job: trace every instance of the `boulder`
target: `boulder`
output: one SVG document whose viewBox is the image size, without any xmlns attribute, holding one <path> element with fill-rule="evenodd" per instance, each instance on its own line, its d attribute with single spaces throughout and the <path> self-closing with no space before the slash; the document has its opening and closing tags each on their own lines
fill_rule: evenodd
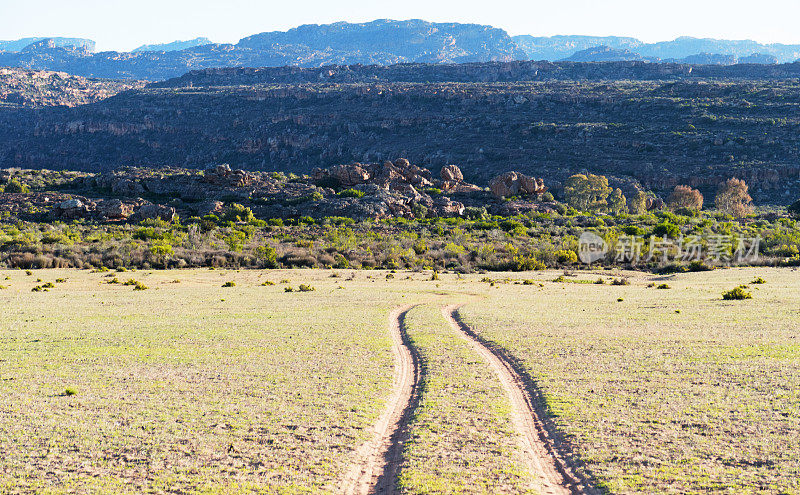
<svg viewBox="0 0 800 495">
<path fill-rule="evenodd" d="M 88 205 L 78 199 L 69 199 L 57 205 L 54 209 L 54 214 L 56 218 L 67 219 L 75 219 L 84 218 L 88 216 L 90 209 Z"/>
<path fill-rule="evenodd" d="M 462 182 L 464 179 L 463 173 L 459 167 L 455 165 L 447 165 L 441 168 L 440 175 L 441 180 L 448 182 Z"/>
<path fill-rule="evenodd" d="M 354 164 L 350 165 L 339 165 L 323 169 L 316 169 L 311 173 L 316 182 L 325 182 L 332 181 L 343 187 L 351 187 L 365 183 L 370 179 L 370 174 L 359 164 Z"/>
<path fill-rule="evenodd" d="M 132 217 L 132 221 L 137 222 L 148 219 L 155 219 L 159 218 L 165 221 L 173 221 L 176 217 L 176 212 L 175 208 L 167 206 L 155 204 L 144 204 L 137 209 Z"/>
<path fill-rule="evenodd" d="M 444 193 L 468 193 L 480 191 L 483 189 L 476 185 L 464 182 L 446 181 L 442 181 L 440 188 Z"/>
<path fill-rule="evenodd" d="M 206 170 L 205 175 L 205 181 L 212 184 L 221 186 L 244 187 L 250 185 L 253 181 L 252 175 L 242 169 L 232 170 L 228 164 L 221 164 L 223 165 L 218 165 L 212 169 Z"/>
<path fill-rule="evenodd" d="M 107 220 L 123 220 L 128 218 L 133 212 L 133 206 L 125 203 L 118 199 L 111 199 L 98 202 L 96 210 L 98 215 Z"/>
<path fill-rule="evenodd" d="M 138 196 L 144 193 L 145 189 L 140 183 L 127 179 L 120 178 L 113 181 L 111 187 L 113 193 L 123 196 L 130 197 Z"/>
<path fill-rule="evenodd" d="M 514 171 L 510 171 L 503 174 L 492 179 L 489 184 L 491 190 L 494 196 L 500 198 L 524 195 L 535 195 L 542 194 L 547 191 L 542 179 L 536 179 Z"/>
<path fill-rule="evenodd" d="M 449 217 L 462 216 L 465 210 L 465 206 L 462 203 L 453 201 L 448 198 L 439 196 L 433 202 L 433 210 L 437 216 L 444 217 Z"/>
<path fill-rule="evenodd" d="M 202 217 L 211 214 L 216 214 L 222 211 L 224 207 L 224 203 L 221 201 L 213 200 L 201 201 L 197 206 L 196 209 L 197 214 Z"/>
</svg>

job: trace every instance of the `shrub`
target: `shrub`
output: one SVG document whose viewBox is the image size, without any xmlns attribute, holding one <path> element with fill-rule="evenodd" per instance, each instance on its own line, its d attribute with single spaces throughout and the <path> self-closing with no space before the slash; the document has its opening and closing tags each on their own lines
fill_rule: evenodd
<svg viewBox="0 0 800 495">
<path fill-rule="evenodd" d="M 760 284 L 766 284 L 767 282 L 763 278 L 759 277 L 758 277 L 752 281 L 751 284 L 759 285 Z"/>
<path fill-rule="evenodd" d="M 625 286 L 630 285 L 630 281 L 626 278 L 615 278 L 611 283 L 612 286 Z"/>
<path fill-rule="evenodd" d="M 301 284 L 299 287 L 299 291 L 302 292 L 308 292 L 315 291 L 315 288 L 312 286 L 304 284 Z"/>
<path fill-rule="evenodd" d="M 294 292 L 294 289 L 290 286 L 284 288 L 284 292 L 289 293 Z"/>
<path fill-rule="evenodd" d="M 4 188 L 4 192 L 9 193 L 29 193 L 30 191 L 28 187 L 20 182 L 17 178 L 12 178 Z"/>
<path fill-rule="evenodd" d="M 137 281 L 134 286 L 134 291 L 143 291 L 148 289 L 148 287 L 140 282 Z"/>
<path fill-rule="evenodd" d="M 485 207 L 465 207 L 463 215 L 465 218 L 473 220 L 484 220 L 490 217 L 488 214 Z"/>
<path fill-rule="evenodd" d="M 261 286 L 274 286 L 275 284 L 274 282 L 270 281 L 266 281 L 262 283 Z"/>
<path fill-rule="evenodd" d="M 714 270 L 714 267 L 710 266 L 699 260 L 693 260 L 688 266 L 688 271 L 693 272 L 697 272 L 710 271 Z"/>
<path fill-rule="evenodd" d="M 432 281 L 436 281 L 440 280 L 438 271 L 436 271 L 434 270 L 433 272 L 430 280 Z"/>
<path fill-rule="evenodd" d="M 571 250 L 559 250 L 554 253 L 556 259 L 559 263 L 566 264 L 572 264 L 577 262 L 578 260 L 577 254 Z"/>
<path fill-rule="evenodd" d="M 675 239 L 679 237 L 681 233 L 680 227 L 677 226 L 668 222 L 664 222 L 654 227 L 653 231 L 653 235 L 657 237 L 666 237 Z"/>
<path fill-rule="evenodd" d="M 668 289 L 672 289 L 671 288 L 668 284 L 664 283 L 659 285 L 655 288 L 664 290 Z"/>
<path fill-rule="evenodd" d="M 232 281 L 227 281 L 229 282 L 225 282 L 222 286 L 224 288 L 235 287 L 236 285 L 236 283 Z"/>
<path fill-rule="evenodd" d="M 366 192 L 351 188 L 349 189 L 345 189 L 338 193 L 338 196 L 346 198 L 362 198 Z"/>
<path fill-rule="evenodd" d="M 593 282 L 594 284 L 599 285 L 604 285 L 605 283 L 604 279 L 600 278 L 599 278 L 594 282 Z"/>
<path fill-rule="evenodd" d="M 562 282 L 566 282 L 566 278 L 562 275 L 559 276 L 552 281 L 557 283 Z"/>
<path fill-rule="evenodd" d="M 537 283 L 533 280 L 528 279 L 523 281 L 523 285 L 534 285 Z"/>
<path fill-rule="evenodd" d="M 723 293 L 723 300 L 739 300 L 752 299 L 752 294 L 748 292 L 741 286 L 740 286 L 728 291 Z"/>
<path fill-rule="evenodd" d="M 64 392 L 63 395 L 64 396 L 73 396 L 77 394 L 77 390 L 71 387 L 67 387 Z"/>
</svg>

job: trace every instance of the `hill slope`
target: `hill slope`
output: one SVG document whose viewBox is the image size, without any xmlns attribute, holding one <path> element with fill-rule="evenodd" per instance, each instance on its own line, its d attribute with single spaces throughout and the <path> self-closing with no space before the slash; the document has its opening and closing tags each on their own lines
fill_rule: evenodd
<svg viewBox="0 0 800 495">
<path fill-rule="evenodd" d="M 357 161 L 375 162 L 402 157 L 435 170 L 448 163 L 459 164 L 468 180 L 481 184 L 500 172 L 515 169 L 551 184 L 584 170 L 636 181 L 662 192 L 681 183 L 708 189 L 734 175 L 747 180 L 758 200 L 785 203 L 800 192 L 800 120 L 795 109 L 800 102 L 800 89 L 795 80 L 800 65 L 713 67 L 628 62 L 597 64 L 519 62 L 457 65 L 407 65 L 392 67 L 233 69 L 201 72 L 148 89 L 126 92 L 98 103 L 70 109 L 0 111 L 0 167 L 106 170 L 126 165 L 204 167 L 226 162 L 237 168 L 308 173 L 315 168 Z M 796 74 L 784 80 L 678 78 L 680 74 L 724 74 L 752 68 Z M 657 77 L 665 68 L 674 72 Z M 635 81 L 637 72 L 647 78 Z"/>
</svg>

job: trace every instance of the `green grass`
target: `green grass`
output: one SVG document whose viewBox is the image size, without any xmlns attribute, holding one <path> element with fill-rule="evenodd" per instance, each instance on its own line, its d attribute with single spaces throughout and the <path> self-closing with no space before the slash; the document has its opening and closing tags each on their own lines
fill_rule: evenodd
<svg viewBox="0 0 800 495">
<path fill-rule="evenodd" d="M 788 269 L 751 268 L 660 276 L 614 271 L 575 272 L 569 284 L 549 284 L 559 272 L 501 273 L 488 280 L 483 276 L 433 272 L 201 270 L 175 272 L 138 270 L 135 280 L 151 289 L 137 292 L 121 284 L 108 284 L 107 273 L 72 270 L 0 271 L 0 365 L 0 493 L 130 493 L 333 492 L 356 456 L 354 451 L 368 439 L 391 391 L 394 362 L 386 320 L 391 309 L 404 304 L 422 304 L 408 314 L 407 329 L 427 364 L 425 394 L 412 425 L 400 479 L 408 493 L 447 492 L 519 493 L 529 485 L 508 419 L 509 406 L 492 371 L 449 327 L 438 309 L 442 304 L 467 303 L 460 313 L 479 333 L 511 350 L 541 387 L 553 418 L 602 485 L 616 493 L 799 493 L 800 463 L 800 276 Z M 721 292 L 759 278 L 770 283 L 751 287 L 752 300 L 723 301 Z M 69 279 L 49 292 L 31 292 L 37 280 Z M 315 288 L 314 292 L 283 292 L 289 282 Z M 598 277 L 628 281 L 629 285 L 594 284 Z M 654 289 L 666 282 L 673 290 Z"/>
<path fill-rule="evenodd" d="M 646 288 L 650 283 L 664 283 L 664 278 L 628 273 L 632 285 L 615 287 L 577 284 L 555 285 L 520 292 L 514 285 L 500 285 L 491 297 L 466 306 L 461 314 L 483 335 L 513 352 L 544 391 L 552 416 L 596 477 L 613 493 L 695 493 L 717 491 L 736 493 L 798 493 L 800 485 L 800 279 L 795 271 L 769 269 L 736 269 L 669 276 L 670 292 Z M 722 301 L 722 290 L 762 275 L 771 281 L 759 289 L 755 300 Z M 624 305 L 613 302 L 623 297 Z"/>
<path fill-rule="evenodd" d="M 267 491 L 332 490 L 352 459 L 353 450 L 365 440 L 391 389 L 394 363 L 386 327 L 389 310 L 405 297 L 390 290 L 373 291 L 374 282 L 359 274 L 356 281 L 327 281 L 326 272 L 304 273 L 302 278 L 318 289 L 312 293 L 284 294 L 282 287 L 261 287 L 262 280 L 281 276 L 272 272 L 183 271 L 183 284 L 173 284 L 174 272 L 139 272 L 137 278 L 152 289 L 134 293 L 128 287 L 104 284 L 103 275 L 69 271 L 70 284 L 48 293 L 30 293 L 33 280 L 16 271 L 3 272 L 12 279 L 0 298 L 0 441 L 1 492 L 141 492 L 169 488 L 173 490 L 226 492 L 237 486 L 256 486 Z M 236 288 L 221 288 L 225 280 L 236 280 Z M 64 396 L 67 388 L 79 391 L 75 396 Z"/>
<path fill-rule="evenodd" d="M 409 337 L 419 351 L 427 372 L 422 394 L 422 402 L 411 424 L 411 436 L 405 447 L 400 479 L 403 493 L 417 494 L 436 493 L 525 493 L 531 480 L 518 456 L 516 438 L 510 419 L 510 405 L 494 373 L 469 345 L 452 330 L 437 307 L 419 306 L 409 312 L 406 321 Z"/>
</svg>

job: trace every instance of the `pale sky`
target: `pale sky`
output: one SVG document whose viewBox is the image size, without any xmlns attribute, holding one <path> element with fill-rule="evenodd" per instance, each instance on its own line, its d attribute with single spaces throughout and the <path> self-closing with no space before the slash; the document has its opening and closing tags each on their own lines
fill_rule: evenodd
<svg viewBox="0 0 800 495">
<path fill-rule="evenodd" d="M 485 0 L 481 1 L 423 0 L 296 0 L 282 1 L 140 0 L 124 2 L 113 0 L 0 0 L 0 41 L 36 36 L 61 36 L 89 38 L 98 42 L 98 50 L 127 51 L 146 43 L 159 43 L 205 36 L 216 42 L 237 42 L 240 38 L 265 31 L 284 30 L 301 24 L 343 21 L 362 22 L 381 18 L 398 19 L 418 18 L 438 22 L 471 22 L 503 28 L 512 35 L 527 34 L 546 36 L 557 34 L 578 34 L 632 36 L 648 42 L 670 40 L 680 36 L 710 37 L 729 39 L 752 39 L 763 42 L 800 43 L 800 0 L 673 0 L 654 2 L 646 0 Z"/>
</svg>

